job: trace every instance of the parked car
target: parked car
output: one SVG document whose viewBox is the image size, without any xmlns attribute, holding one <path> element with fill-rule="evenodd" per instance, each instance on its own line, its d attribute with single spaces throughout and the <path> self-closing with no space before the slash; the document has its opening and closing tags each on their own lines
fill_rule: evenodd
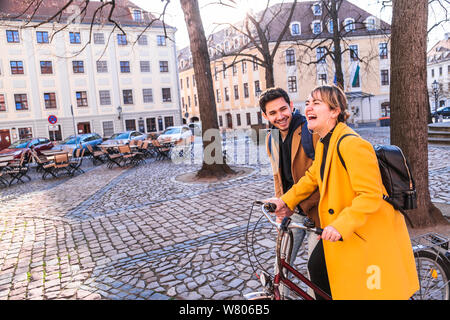
<svg viewBox="0 0 450 320">
<path fill-rule="evenodd" d="M 181 126 L 172 126 L 165 129 L 157 139 L 159 143 L 173 143 L 178 142 L 183 140 L 190 143 L 193 136 L 191 131 L 189 127 L 185 125 Z"/>
<path fill-rule="evenodd" d="M 91 145 L 94 148 L 103 141 L 102 137 L 96 133 L 90 133 L 86 134 L 81 134 L 76 136 L 72 135 L 66 138 L 62 143 L 58 145 L 53 147 L 52 150 L 65 150 L 72 149 L 75 155 L 76 150 L 80 148 L 85 149 L 85 154 L 89 152 L 87 145 Z"/>
<path fill-rule="evenodd" d="M 131 140 L 146 140 L 147 136 L 147 135 L 138 131 L 130 130 L 132 131 L 128 131 L 120 133 L 113 134 L 110 138 L 104 141 L 103 144 L 129 144 Z"/>
<path fill-rule="evenodd" d="M 434 117 L 438 117 L 442 115 L 444 119 L 445 118 L 450 117 L 450 107 L 448 107 L 444 106 L 439 108 L 431 115 Z"/>
<path fill-rule="evenodd" d="M 35 150 L 40 155 L 42 150 L 50 150 L 54 146 L 52 142 L 47 138 L 28 138 L 26 139 L 21 139 L 15 142 L 6 148 L 0 151 L 0 154 L 5 155 L 14 155 L 14 159 L 19 159 L 24 151 L 31 150 L 31 149 Z"/>
<path fill-rule="evenodd" d="M 193 135 L 197 136 L 201 136 L 202 134 L 202 127 L 201 122 L 192 122 L 194 123 L 189 123 L 188 126 L 190 129 Z"/>
</svg>

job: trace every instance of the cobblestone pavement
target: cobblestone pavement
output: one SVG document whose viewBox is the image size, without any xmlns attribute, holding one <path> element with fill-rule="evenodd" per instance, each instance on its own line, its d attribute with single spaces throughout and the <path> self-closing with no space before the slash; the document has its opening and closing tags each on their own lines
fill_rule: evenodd
<svg viewBox="0 0 450 320">
<path fill-rule="evenodd" d="M 275 231 L 263 221 L 256 206 L 251 217 L 252 201 L 272 196 L 273 184 L 263 147 L 257 147 L 247 140 L 231 158 L 235 160 L 244 152 L 243 163 L 236 166 L 253 169 L 251 174 L 223 182 L 207 184 L 191 184 L 179 182 L 174 178 L 180 174 L 198 170 L 198 164 L 175 164 L 168 160 L 160 161 L 149 159 L 141 166 L 125 169 L 109 169 L 103 166 L 94 167 L 87 159 L 83 166 L 86 172 L 73 178 L 64 178 L 42 181 L 38 175 L 32 173 L 32 181 L 0 190 L 0 299 L 242 299 L 242 294 L 261 288 L 254 274 L 254 268 L 263 268 L 270 271 L 273 263 Z M 431 194 L 434 201 L 450 203 L 448 191 L 450 172 L 449 161 L 450 147 L 429 146 Z M 389 132 L 387 128 L 363 128 L 358 131 L 372 143 L 389 143 Z M 297 267 L 305 271 L 305 254 L 296 259 Z"/>
</svg>

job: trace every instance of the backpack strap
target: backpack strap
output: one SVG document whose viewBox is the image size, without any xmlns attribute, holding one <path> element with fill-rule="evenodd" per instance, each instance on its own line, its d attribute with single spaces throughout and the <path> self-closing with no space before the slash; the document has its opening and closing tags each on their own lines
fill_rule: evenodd
<svg viewBox="0 0 450 320">
<path fill-rule="evenodd" d="M 347 169 L 345 163 L 341 154 L 339 150 L 339 146 L 343 138 L 347 137 L 348 136 L 358 136 L 355 134 L 345 134 L 338 140 L 337 147 L 337 151 L 340 161 L 346 171 Z"/>
</svg>

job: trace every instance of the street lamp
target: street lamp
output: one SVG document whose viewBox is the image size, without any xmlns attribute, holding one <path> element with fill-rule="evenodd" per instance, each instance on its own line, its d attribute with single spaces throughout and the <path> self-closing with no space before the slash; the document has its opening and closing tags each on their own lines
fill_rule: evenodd
<svg viewBox="0 0 450 320">
<path fill-rule="evenodd" d="M 440 86 L 436 79 L 434 80 L 432 84 L 432 88 L 435 100 L 435 112 L 436 112 L 438 105 L 439 92 Z"/>
<path fill-rule="evenodd" d="M 120 105 L 117 107 L 118 115 L 118 119 L 120 120 L 122 116 L 122 108 Z"/>
</svg>

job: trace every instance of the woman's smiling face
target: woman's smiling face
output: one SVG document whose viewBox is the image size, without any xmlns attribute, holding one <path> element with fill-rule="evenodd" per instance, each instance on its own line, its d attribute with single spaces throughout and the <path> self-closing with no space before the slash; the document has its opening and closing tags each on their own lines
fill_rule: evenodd
<svg viewBox="0 0 450 320">
<path fill-rule="evenodd" d="M 316 133 L 323 137 L 336 125 L 337 118 L 339 114 L 340 110 L 336 109 L 331 109 L 329 105 L 322 100 L 320 91 L 316 91 L 306 99 L 305 115 L 308 121 L 308 129 Z"/>
</svg>

